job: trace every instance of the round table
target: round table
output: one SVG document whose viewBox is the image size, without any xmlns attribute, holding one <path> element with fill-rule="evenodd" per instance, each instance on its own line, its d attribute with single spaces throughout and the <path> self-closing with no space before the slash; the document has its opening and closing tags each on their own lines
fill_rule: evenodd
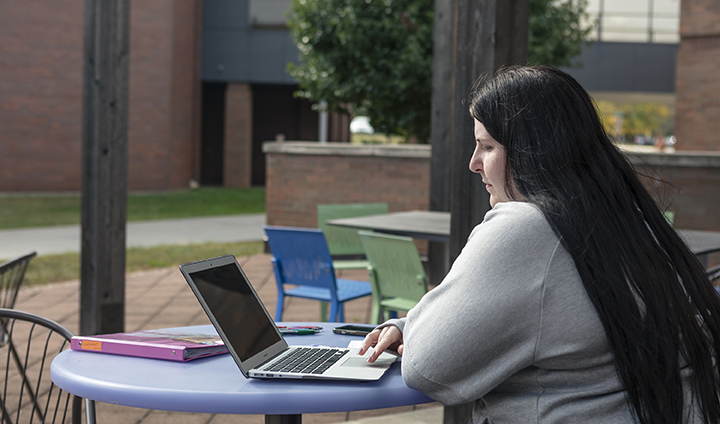
<svg viewBox="0 0 720 424">
<path fill-rule="evenodd" d="M 229 354 L 225 354 L 182 362 L 67 350 L 58 355 L 52 362 L 51 371 L 52 380 L 62 389 L 79 396 L 101 402 L 141 408 L 185 412 L 237 414 L 265 414 L 267 422 L 272 416 L 272 422 L 300 422 L 302 413 L 320 413 L 385 408 L 433 402 L 429 397 L 404 385 L 400 372 L 400 363 L 394 364 L 380 380 L 372 382 L 356 382 L 305 380 L 272 380 L 246 379 Z M 278 323 L 278 325 L 315 325 L 323 327 L 323 331 L 313 335 L 285 335 L 289 345 L 316 345 L 346 347 L 351 340 L 362 340 L 359 336 L 337 335 L 332 332 L 332 328 L 342 323 Z M 212 325 L 173 328 L 172 330 L 209 334 L 217 334 Z"/>
</svg>

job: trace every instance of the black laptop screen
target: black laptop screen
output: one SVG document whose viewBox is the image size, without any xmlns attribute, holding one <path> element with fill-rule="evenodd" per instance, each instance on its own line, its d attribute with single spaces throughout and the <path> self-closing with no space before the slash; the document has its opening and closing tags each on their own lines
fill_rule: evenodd
<svg viewBox="0 0 720 424">
<path fill-rule="evenodd" d="M 218 324 L 241 360 L 244 361 L 281 340 L 272 321 L 267 315 L 264 308 L 260 303 L 246 279 L 234 263 L 192 273 L 190 275 L 205 302 L 214 316 Z"/>
</svg>

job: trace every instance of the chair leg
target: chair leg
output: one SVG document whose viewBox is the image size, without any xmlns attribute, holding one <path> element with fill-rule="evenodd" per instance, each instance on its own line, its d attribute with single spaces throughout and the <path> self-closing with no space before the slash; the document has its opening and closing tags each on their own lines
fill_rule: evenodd
<svg viewBox="0 0 720 424">
<path fill-rule="evenodd" d="M 320 321 L 323 322 L 328 322 L 329 318 L 328 317 L 328 303 L 326 302 L 320 302 Z"/>
<path fill-rule="evenodd" d="M 330 306 L 330 314 L 328 318 L 328 322 L 337 322 L 339 304 L 336 302 L 332 302 Z"/>
<path fill-rule="evenodd" d="M 383 311 L 378 299 L 377 299 L 373 295 L 372 305 L 371 320 L 371 324 L 377 325 L 380 324 L 381 317 L 383 316 Z"/>
<path fill-rule="evenodd" d="M 371 267 L 368 267 L 368 274 L 372 289 L 372 308 L 371 323 L 376 325 L 380 324 L 384 317 L 383 307 L 381 305 L 381 299 L 380 292 L 375 273 Z"/>
<path fill-rule="evenodd" d="M 279 293 L 278 296 L 276 304 L 276 308 L 275 319 L 276 322 L 281 322 L 282 320 L 283 311 L 284 307 L 284 297 L 285 297 L 283 293 Z"/>
<path fill-rule="evenodd" d="M 381 318 L 383 323 L 384 322 L 385 322 L 392 318 L 392 311 L 388 309 L 383 308 Z"/>
</svg>

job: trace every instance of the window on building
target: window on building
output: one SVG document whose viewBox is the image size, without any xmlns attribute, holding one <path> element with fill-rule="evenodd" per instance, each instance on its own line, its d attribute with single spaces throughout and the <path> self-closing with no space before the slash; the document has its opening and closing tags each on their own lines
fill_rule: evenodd
<svg viewBox="0 0 720 424">
<path fill-rule="evenodd" d="M 591 20 L 597 22 L 595 39 L 600 41 L 623 42 L 679 43 L 680 0 L 589 0 L 587 9 Z"/>
<path fill-rule="evenodd" d="M 290 7 L 290 0 L 250 0 L 249 5 L 249 17 L 251 26 L 257 28 L 269 27 L 267 28 L 286 27 L 287 18 L 286 14 Z"/>
</svg>

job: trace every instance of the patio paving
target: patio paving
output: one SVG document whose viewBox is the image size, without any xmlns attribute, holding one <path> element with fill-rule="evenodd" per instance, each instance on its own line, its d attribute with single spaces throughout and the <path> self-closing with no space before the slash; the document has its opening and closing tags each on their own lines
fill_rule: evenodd
<svg viewBox="0 0 720 424">
<path fill-rule="evenodd" d="M 130 274 L 126 278 L 125 331 L 133 331 L 171 327 L 211 324 L 177 267 Z M 75 333 L 79 332 L 79 280 L 36 287 L 22 287 L 14 309 L 35 313 L 57 321 Z M 105 424 L 125 423 L 148 424 L 222 424 L 226 423 L 247 424 L 264 423 L 263 415 L 235 415 L 186 413 L 141 409 L 101 403 L 96 404 L 98 423 Z M 364 411 L 353 411 L 345 413 L 307 414 L 302 417 L 305 424 L 320 424 L 346 422 L 371 424 L 382 420 L 383 424 L 404 423 L 442 423 L 442 408 L 437 402 L 423 405 Z M 275 314 L 276 288 L 268 253 L 237 258 L 271 315 Z M 290 297 L 286 302 L 283 321 L 320 321 L 320 310 L 318 302 Z M 369 322 L 371 306 L 369 297 L 345 303 L 346 322 Z M 368 281 L 365 270 L 346 270 L 340 275 L 344 277 Z"/>
</svg>

